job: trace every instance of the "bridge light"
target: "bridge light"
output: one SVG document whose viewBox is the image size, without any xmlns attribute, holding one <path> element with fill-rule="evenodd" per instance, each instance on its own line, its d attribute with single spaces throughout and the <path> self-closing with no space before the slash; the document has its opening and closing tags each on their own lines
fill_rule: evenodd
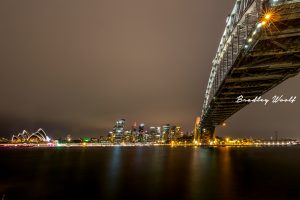
<svg viewBox="0 0 300 200">
<path fill-rule="evenodd" d="M 271 13 L 267 13 L 264 17 L 267 21 L 268 20 L 271 18 L 272 14 Z"/>
<path fill-rule="evenodd" d="M 245 48 L 248 48 L 248 45 L 245 45 Z"/>
<path fill-rule="evenodd" d="M 255 30 L 252 35 L 255 35 L 256 34 L 256 30 Z"/>
<path fill-rule="evenodd" d="M 263 26 L 266 25 L 266 21 L 262 21 L 261 23 Z"/>
<path fill-rule="evenodd" d="M 248 41 L 249 43 L 252 42 L 252 38 L 249 38 Z"/>
</svg>

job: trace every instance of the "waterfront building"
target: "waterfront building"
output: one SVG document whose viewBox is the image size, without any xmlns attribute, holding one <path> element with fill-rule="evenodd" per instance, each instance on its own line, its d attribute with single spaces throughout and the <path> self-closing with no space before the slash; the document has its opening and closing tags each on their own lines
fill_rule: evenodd
<svg viewBox="0 0 300 200">
<path fill-rule="evenodd" d="M 139 133 L 144 133 L 145 129 L 145 124 L 143 123 L 142 122 L 139 126 Z"/>
<path fill-rule="evenodd" d="M 119 119 L 121 120 L 117 120 L 112 132 L 113 132 L 114 142 L 118 143 L 122 142 L 123 137 L 124 133 L 125 123 L 125 119 Z"/>
<path fill-rule="evenodd" d="M 111 144 L 111 140 L 109 136 L 100 136 L 99 139 L 99 143 L 104 144 Z"/>
<path fill-rule="evenodd" d="M 151 136 L 152 141 L 157 141 L 161 139 L 161 127 L 156 127 L 152 126 L 151 128 L 150 126 L 150 131 L 149 135 Z"/>
<path fill-rule="evenodd" d="M 176 126 L 175 131 L 175 138 L 177 139 L 183 136 L 183 132 L 181 127 L 180 126 Z"/>
<path fill-rule="evenodd" d="M 162 136 L 161 133 L 161 127 L 156 127 L 156 131 L 155 140 L 160 140 Z"/>
<path fill-rule="evenodd" d="M 137 132 L 137 122 L 133 122 L 135 123 L 132 125 L 132 132 Z"/>
<path fill-rule="evenodd" d="M 162 138 L 163 142 L 166 142 L 168 140 L 170 133 L 170 127 L 171 129 L 170 124 L 166 124 L 162 126 Z"/>
<path fill-rule="evenodd" d="M 132 143 L 136 142 L 138 137 L 137 124 L 138 123 L 134 122 L 131 129 L 131 142 L 134 142 Z"/>
<path fill-rule="evenodd" d="M 130 130 L 126 130 L 125 132 L 124 130 L 123 140 L 122 141 L 126 143 L 127 143 L 131 142 L 132 138 L 132 134 Z"/>
<path fill-rule="evenodd" d="M 172 125 L 174 126 L 170 126 L 170 129 L 168 137 L 169 140 L 175 140 L 183 136 L 183 134 L 182 130 L 180 126 Z"/>
<path fill-rule="evenodd" d="M 14 143 L 34 143 L 49 142 L 50 140 L 50 139 L 46 134 L 44 130 L 40 128 L 36 132 L 32 133 L 30 133 L 25 130 L 23 130 L 23 132 L 16 135 L 13 135 L 11 141 Z"/>
<path fill-rule="evenodd" d="M 108 141 L 112 143 L 114 143 L 114 140 L 115 136 L 113 132 L 114 131 L 109 131 L 108 135 L 107 136 Z"/>
<path fill-rule="evenodd" d="M 145 138 L 143 137 L 145 137 L 144 133 L 145 135 L 145 124 L 143 123 L 142 122 L 139 126 L 138 131 L 137 142 L 144 142 Z"/>
<path fill-rule="evenodd" d="M 168 136 L 169 141 L 170 140 L 174 140 L 175 138 L 175 132 L 176 126 L 172 125 L 171 127 L 170 125 L 170 134 Z"/>
<path fill-rule="evenodd" d="M 99 139 L 97 138 L 90 138 L 90 142 L 93 143 L 99 143 Z"/>
</svg>

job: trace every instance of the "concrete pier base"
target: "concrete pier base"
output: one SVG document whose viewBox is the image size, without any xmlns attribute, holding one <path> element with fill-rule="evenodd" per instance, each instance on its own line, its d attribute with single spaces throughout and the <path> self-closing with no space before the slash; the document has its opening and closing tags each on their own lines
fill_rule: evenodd
<svg viewBox="0 0 300 200">
<path fill-rule="evenodd" d="M 209 127 L 205 128 L 206 127 L 202 128 L 201 127 L 201 131 L 199 136 L 200 136 L 199 140 L 201 144 L 210 144 L 210 142 L 214 140 L 215 134 L 215 127 Z"/>
</svg>

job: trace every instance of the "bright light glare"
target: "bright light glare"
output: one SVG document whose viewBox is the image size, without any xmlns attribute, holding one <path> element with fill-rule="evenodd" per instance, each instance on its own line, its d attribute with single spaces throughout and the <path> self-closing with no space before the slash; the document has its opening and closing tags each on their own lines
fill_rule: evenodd
<svg viewBox="0 0 300 200">
<path fill-rule="evenodd" d="M 272 14 L 271 13 L 267 13 L 264 18 L 267 20 L 269 20 L 271 18 Z"/>
</svg>

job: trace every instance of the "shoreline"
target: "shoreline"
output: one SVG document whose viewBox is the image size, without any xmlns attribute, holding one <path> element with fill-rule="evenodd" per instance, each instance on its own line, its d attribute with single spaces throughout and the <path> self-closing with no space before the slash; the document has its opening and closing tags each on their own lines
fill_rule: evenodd
<svg viewBox="0 0 300 200">
<path fill-rule="evenodd" d="M 63 144 L 54 144 L 50 143 L 46 144 L 13 144 L 9 143 L 11 144 L 0 144 L 0 148 L 6 148 L 4 147 L 11 148 L 20 148 L 24 147 L 41 148 L 53 148 L 57 147 L 70 148 L 78 147 L 85 148 L 106 147 L 154 147 L 159 146 L 180 147 L 276 147 L 298 146 L 299 144 L 295 143 L 291 144 L 284 143 L 283 145 L 282 143 L 276 144 L 278 143 L 272 144 L 257 144 L 259 143 L 253 144 L 235 144 L 237 145 L 231 144 L 226 144 L 214 145 L 216 144 L 211 145 L 207 144 L 208 145 L 188 144 L 137 144 L 107 144 L 89 143 L 83 144 L 79 143 Z"/>
</svg>

